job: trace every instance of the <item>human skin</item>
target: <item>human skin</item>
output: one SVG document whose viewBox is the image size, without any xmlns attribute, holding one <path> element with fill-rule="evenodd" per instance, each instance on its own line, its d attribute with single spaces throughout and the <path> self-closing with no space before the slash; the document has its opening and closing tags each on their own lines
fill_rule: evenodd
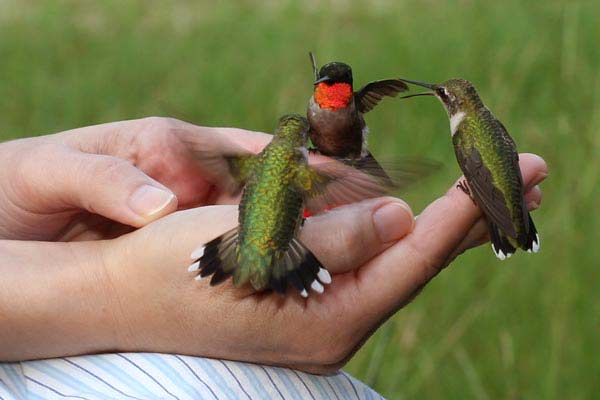
<svg viewBox="0 0 600 400">
<path fill-rule="evenodd" d="M 382 322 L 412 299 L 430 279 L 462 252 L 487 240 L 485 220 L 468 196 L 454 186 L 431 204 L 415 219 L 408 205 L 400 199 L 385 197 L 344 206 L 308 219 L 300 237 L 333 274 L 333 282 L 321 296 L 313 292 L 307 300 L 292 293 L 284 298 L 269 292 L 254 294 L 247 289 L 234 288 L 229 281 L 217 287 L 193 280 L 186 268 L 191 251 L 235 226 L 237 219 L 235 200 L 217 190 L 205 180 L 207 171 L 193 161 L 180 139 L 180 133 L 224 137 L 251 151 L 257 152 L 270 140 L 268 135 L 228 128 L 202 128 L 171 119 L 151 118 L 78 129 L 54 135 L 0 144 L 0 237 L 0 270 L 0 359 L 10 361 L 112 351 L 145 351 L 187 354 L 287 366 L 319 374 L 338 370 Z M 538 185 L 548 174 L 543 159 L 526 153 L 520 156 L 529 209 L 537 208 L 542 200 Z M 144 184 L 165 190 L 166 196 L 152 195 L 132 208 L 131 196 Z"/>
</svg>

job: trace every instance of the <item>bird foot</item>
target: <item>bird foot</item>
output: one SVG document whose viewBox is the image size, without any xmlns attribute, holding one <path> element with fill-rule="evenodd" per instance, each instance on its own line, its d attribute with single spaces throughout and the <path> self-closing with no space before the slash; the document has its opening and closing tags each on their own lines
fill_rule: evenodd
<svg viewBox="0 0 600 400">
<path fill-rule="evenodd" d="M 464 179 L 460 181 L 459 182 L 456 186 L 456 188 L 460 189 L 466 194 L 470 197 L 474 204 L 476 205 L 475 199 L 474 198 L 466 181 Z"/>
</svg>

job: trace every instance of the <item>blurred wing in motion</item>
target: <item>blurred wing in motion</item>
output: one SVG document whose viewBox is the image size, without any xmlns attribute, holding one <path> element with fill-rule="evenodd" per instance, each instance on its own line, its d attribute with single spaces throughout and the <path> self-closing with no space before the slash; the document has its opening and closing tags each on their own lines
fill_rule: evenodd
<svg viewBox="0 0 600 400">
<path fill-rule="evenodd" d="M 235 195 L 242 189 L 248 179 L 252 174 L 260 160 L 260 156 L 250 152 L 229 140 L 217 134 L 212 135 L 200 134 L 185 131 L 178 134 L 178 136 L 188 153 L 210 182 L 215 185 L 228 194 Z"/>
<path fill-rule="evenodd" d="M 385 183 L 385 187 L 393 191 L 403 190 L 420 179 L 424 179 L 442 168 L 442 163 L 430 159 L 419 157 L 404 157 L 391 160 L 384 160 L 380 162 L 374 159 L 369 152 L 366 156 L 360 159 L 338 159 L 343 163 L 371 176 L 379 182 Z"/>
<path fill-rule="evenodd" d="M 366 113 L 374 108 L 384 96 L 394 97 L 401 92 L 407 91 L 408 87 L 405 83 L 398 79 L 388 79 L 386 80 L 381 80 L 368 83 L 354 94 L 357 109 L 362 113 Z"/>
<path fill-rule="evenodd" d="M 305 194 L 305 203 L 309 213 L 314 214 L 333 207 L 382 196 L 403 188 L 416 181 L 427 176 L 440 167 L 439 163 L 421 159 L 407 159 L 386 163 L 379 163 L 373 158 L 366 158 L 356 160 L 344 159 L 336 159 L 300 168 L 297 177 L 296 184 Z"/>
</svg>

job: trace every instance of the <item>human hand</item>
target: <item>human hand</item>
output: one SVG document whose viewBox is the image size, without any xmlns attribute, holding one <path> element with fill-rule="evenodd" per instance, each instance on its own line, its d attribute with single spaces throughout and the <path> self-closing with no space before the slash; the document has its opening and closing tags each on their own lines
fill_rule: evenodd
<svg viewBox="0 0 600 400">
<path fill-rule="evenodd" d="M 138 120 L 124 121 L 76 129 L 52 135 L 18 140 L 0 144 L 0 239 L 39 240 L 85 240 L 115 237 L 136 227 L 141 227 L 173 211 L 199 205 L 233 203 L 232 199 L 207 180 L 208 171 L 204 171 L 181 140 L 182 134 L 204 136 L 212 143 L 219 143 L 218 138 L 225 138 L 247 150 L 257 152 L 270 140 L 271 136 L 232 128 L 212 128 L 200 127 L 173 119 L 152 117 Z"/>
<path fill-rule="evenodd" d="M 381 323 L 413 298 L 425 284 L 460 253 L 487 240 L 487 229 L 480 211 L 464 193 L 453 186 L 446 194 L 429 205 L 415 220 L 407 204 L 395 198 L 373 199 L 345 206 L 307 220 L 300 237 L 333 275 L 333 282 L 323 295 L 312 294 L 307 300 L 293 294 L 284 298 L 269 292 L 254 294 L 245 289 L 234 288 L 229 280 L 216 288 L 209 286 L 207 280 L 195 282 L 185 269 L 190 252 L 201 243 L 206 242 L 235 226 L 237 222 L 237 208 L 233 206 L 205 207 L 174 213 L 132 233 L 111 241 L 99 242 L 106 272 L 103 286 L 109 286 L 113 348 L 122 351 L 152 351 L 188 354 L 287 366 L 318 373 L 338 370 Z M 543 159 L 533 155 L 523 154 L 521 163 L 529 208 L 535 208 L 541 201 L 540 183 L 548 173 Z"/>
</svg>

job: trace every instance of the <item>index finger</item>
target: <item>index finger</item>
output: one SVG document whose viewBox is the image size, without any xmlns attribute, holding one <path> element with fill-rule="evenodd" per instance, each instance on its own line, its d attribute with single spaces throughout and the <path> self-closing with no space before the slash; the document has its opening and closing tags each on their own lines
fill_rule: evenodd
<svg viewBox="0 0 600 400">
<path fill-rule="evenodd" d="M 460 190 L 453 187 L 443 196 L 432 203 L 417 217 L 414 230 L 395 245 L 374 259 L 359 271 L 359 289 L 364 292 L 364 304 L 368 307 L 377 307 L 384 312 L 400 305 L 410 299 L 414 292 L 424 285 L 439 272 L 448 256 L 461 241 L 481 216 L 481 212 L 468 196 Z M 547 174 L 547 165 L 543 159 L 533 154 L 521 154 L 520 162 L 525 188 L 530 187 L 540 182 Z"/>
</svg>

